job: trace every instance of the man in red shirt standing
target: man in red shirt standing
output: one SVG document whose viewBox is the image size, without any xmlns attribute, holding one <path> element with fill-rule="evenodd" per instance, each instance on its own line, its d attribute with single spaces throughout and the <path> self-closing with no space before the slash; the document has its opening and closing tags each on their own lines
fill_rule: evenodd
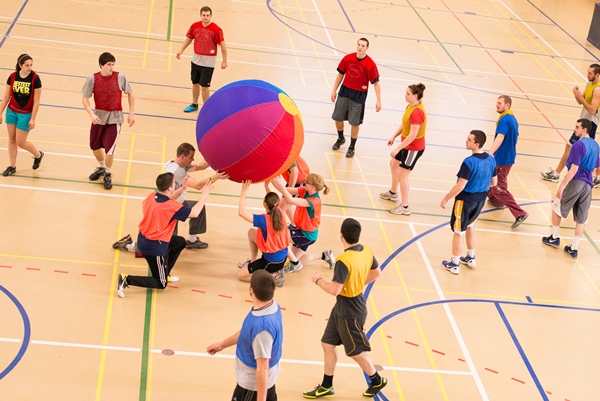
<svg viewBox="0 0 600 401">
<path fill-rule="evenodd" d="M 82 103 L 91 120 L 90 139 L 90 146 L 99 165 L 89 177 L 90 181 L 97 181 L 100 177 L 105 176 L 103 185 L 106 190 L 112 189 L 112 174 L 111 170 L 117 143 L 120 133 L 120 129 L 123 119 L 121 100 L 123 91 L 127 95 L 129 107 L 129 114 L 127 120 L 130 128 L 135 122 L 134 111 L 134 95 L 128 80 L 124 75 L 114 71 L 115 58 L 111 53 L 105 52 L 100 55 L 99 60 L 100 71 L 88 77 L 82 90 Z M 91 109 L 89 99 L 94 96 L 95 110 Z"/>
<path fill-rule="evenodd" d="M 191 64 L 192 96 L 192 103 L 184 109 L 184 112 L 192 112 L 198 110 L 198 101 L 200 93 L 200 88 L 202 88 L 202 94 L 203 104 L 207 101 L 210 95 L 210 85 L 215 65 L 216 65 L 217 45 L 221 45 L 222 55 L 221 69 L 227 68 L 227 49 L 224 40 L 223 32 L 220 27 L 211 22 L 212 14 L 211 7 L 205 6 L 200 9 L 201 20 L 192 24 L 187 33 L 186 38 L 180 50 L 176 56 L 179 59 L 187 47 L 194 41 L 194 53 Z"/>
<path fill-rule="evenodd" d="M 353 158 L 355 151 L 355 145 L 359 132 L 359 127 L 363 120 L 369 82 L 374 85 L 377 100 L 375 107 L 378 113 L 381 109 L 379 74 L 376 64 L 366 53 L 369 47 L 369 41 L 365 38 L 360 38 L 357 43 L 357 52 L 346 55 L 339 64 L 337 69 L 338 73 L 331 96 L 331 100 L 336 103 L 332 117 L 335 122 L 339 138 L 331 148 L 337 150 L 345 143 L 344 132 L 344 120 L 348 121 L 351 127 L 351 143 L 346 154 L 346 158 Z M 342 83 L 339 93 L 335 93 Z"/>
</svg>

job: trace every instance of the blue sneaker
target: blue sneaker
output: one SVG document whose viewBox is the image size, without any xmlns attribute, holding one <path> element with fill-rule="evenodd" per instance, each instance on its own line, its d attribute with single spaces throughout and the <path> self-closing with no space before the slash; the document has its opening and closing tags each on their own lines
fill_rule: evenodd
<svg viewBox="0 0 600 401">
<path fill-rule="evenodd" d="M 557 248 L 560 246 L 560 238 L 553 238 L 553 236 L 551 234 L 550 236 L 544 237 L 542 237 L 542 242 L 546 245 L 551 246 Z"/>
<path fill-rule="evenodd" d="M 188 113 L 196 111 L 198 111 L 198 105 L 190 104 L 184 110 L 184 112 Z"/>
<path fill-rule="evenodd" d="M 459 274 L 459 265 L 453 262 L 452 260 L 448 261 L 445 260 L 441 263 L 444 268 L 451 273 L 457 275 Z"/>
<path fill-rule="evenodd" d="M 467 265 L 467 266 L 472 268 L 476 266 L 475 256 L 472 257 L 467 254 L 466 256 L 462 257 L 461 255 L 460 259 L 459 257 L 460 263 Z"/>
<path fill-rule="evenodd" d="M 570 245 L 568 245 L 564 247 L 564 251 L 574 259 L 577 259 L 578 255 L 578 251 L 573 249 L 572 249 Z"/>
</svg>

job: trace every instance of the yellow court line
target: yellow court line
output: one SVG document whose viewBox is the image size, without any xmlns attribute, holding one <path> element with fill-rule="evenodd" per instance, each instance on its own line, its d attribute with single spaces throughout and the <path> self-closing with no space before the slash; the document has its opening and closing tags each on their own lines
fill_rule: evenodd
<svg viewBox="0 0 600 401">
<path fill-rule="evenodd" d="M 58 258 L 44 257 L 31 256 L 27 255 L 9 254 L 0 254 L 0 257 L 14 258 L 21 259 L 27 259 L 49 261 L 65 263 L 87 264 L 109 266 L 113 264 L 109 262 L 102 262 L 79 260 L 75 260 Z"/>
<path fill-rule="evenodd" d="M 78 0 L 69 0 L 69 1 L 82 4 L 93 4 L 96 8 L 100 6 L 115 7 L 129 9 L 137 10 L 137 11 L 146 9 L 144 7 L 140 7 L 126 6 L 115 4 L 109 4 L 97 2 L 84 1 Z M 165 10 L 157 9 L 156 12 L 163 12 L 167 13 L 168 11 L 169 10 Z"/>
<path fill-rule="evenodd" d="M 340 189 L 336 179 L 334 170 L 330 159 L 328 153 L 325 153 L 325 155 L 332 179 L 334 182 L 335 191 L 338 198 L 339 204 L 344 207 L 344 204 Z M 342 215 L 347 217 L 347 213 L 346 208 L 342 208 Z"/>
<path fill-rule="evenodd" d="M 310 42 L 312 46 L 317 60 L 320 68 L 321 68 L 322 74 L 328 89 L 332 88 L 331 87 L 324 68 L 320 57 L 317 49 L 316 48 L 315 41 L 311 40 Z M 298 0 L 296 0 L 297 7 L 300 13 L 301 17 L 305 24 L 304 25 L 308 34 L 308 36 L 312 38 L 313 36 L 311 32 L 303 11 L 299 4 Z"/>
<path fill-rule="evenodd" d="M 421 41 L 420 42 L 422 46 L 430 56 L 431 58 L 438 67 L 441 67 L 437 60 L 434 56 L 429 50 L 425 42 Z M 461 99 L 463 104 L 467 105 L 468 104 L 458 89 L 456 85 L 452 85 L 452 88 L 456 95 Z M 452 83 L 452 81 L 446 72 L 441 72 L 449 83 Z"/>
<path fill-rule="evenodd" d="M 506 17 L 511 20 L 514 25 L 536 46 L 545 54 L 550 55 L 540 44 L 531 37 L 529 33 L 522 29 L 522 27 L 517 22 L 513 20 L 510 16 L 505 10 L 500 8 L 497 4 L 493 5 Z M 542 66 L 570 95 L 573 92 L 567 88 L 563 85 L 562 81 L 559 80 L 545 68 L 544 63 L 538 61 L 536 56 L 533 56 L 538 64 Z M 580 79 L 575 77 L 560 64 L 558 62 L 555 57 L 552 57 L 553 62 L 570 77 L 571 80 L 576 82 Z M 502 25 L 502 23 L 494 18 L 498 24 Z M 509 33 L 516 41 L 516 38 L 509 32 Z M 525 48 L 522 44 L 522 47 L 528 51 L 530 51 Z M 518 40 L 517 43 L 521 44 Z"/>
<path fill-rule="evenodd" d="M 286 31 L 291 46 L 295 61 L 299 71 L 303 86 L 306 87 L 306 83 L 304 75 L 300 64 L 297 55 L 292 36 L 291 35 L 290 31 L 287 25 L 288 21 L 285 21 Z M 280 13 L 285 17 L 285 13 L 283 10 L 281 2 L 279 2 Z"/>
<path fill-rule="evenodd" d="M 143 57 L 142 64 L 142 69 L 145 69 L 146 67 L 147 53 L 149 45 L 151 29 L 152 23 L 155 0 L 152 0 L 151 3 L 149 13 L 147 29 L 147 34 L 145 42 Z"/>
<path fill-rule="evenodd" d="M 112 314 L 112 309 L 115 296 L 115 289 L 117 281 L 117 277 L 119 264 L 120 251 L 115 253 L 110 284 L 109 294 L 103 339 L 103 345 L 108 345 L 109 336 Z M 126 212 L 127 198 L 129 190 L 128 186 L 131 176 L 132 163 L 128 161 L 125 181 L 124 194 L 122 202 L 117 238 L 121 238 L 122 236 Z M 104 377 L 104 373 L 106 365 L 106 349 L 103 349 L 101 353 L 100 363 L 98 375 L 95 401 L 101 401 L 102 390 Z M 133 159 L 133 154 L 135 147 L 135 134 L 132 133 L 129 152 L 129 159 Z"/>
<path fill-rule="evenodd" d="M 549 213 L 548 212 L 548 205 L 544 204 L 545 208 L 542 208 L 542 204 L 538 203 L 535 204 L 536 208 L 540 210 L 540 211 L 547 221 L 551 224 L 551 218 Z M 514 176 L 518 179 L 522 187 L 521 189 L 525 190 L 532 200 L 537 200 L 533 195 L 526 185 L 524 181 L 520 177 L 519 173 L 515 172 Z M 543 191 L 546 192 L 548 191 Z"/>
<path fill-rule="evenodd" d="M 137 150 L 135 151 L 141 153 L 158 154 L 162 152 L 147 150 Z"/>
</svg>

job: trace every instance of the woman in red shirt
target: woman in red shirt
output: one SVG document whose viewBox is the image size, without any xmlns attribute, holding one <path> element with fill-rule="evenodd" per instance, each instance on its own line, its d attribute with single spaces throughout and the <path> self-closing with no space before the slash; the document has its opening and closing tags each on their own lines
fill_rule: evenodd
<svg viewBox="0 0 600 401">
<path fill-rule="evenodd" d="M 405 97 L 408 104 L 400 126 L 388 142 L 388 146 L 392 146 L 396 137 L 401 136 L 401 143 L 390 152 L 391 157 L 390 166 L 392 181 L 391 190 L 380 194 L 380 198 L 388 200 L 397 201 L 401 198 L 401 202 L 399 206 L 388 211 L 396 215 L 410 215 L 411 211 L 409 205 L 409 189 L 410 189 L 408 177 L 415 166 L 417 161 L 423 154 L 425 147 L 425 137 L 427 120 L 427 116 L 423 105 L 421 102 L 425 88 L 424 84 L 420 83 L 407 86 Z M 400 198 L 397 192 L 398 184 L 400 185 Z"/>
<path fill-rule="evenodd" d="M 16 71 L 11 74 L 7 80 L 7 85 L 0 104 L 0 125 L 2 121 L 2 115 L 6 107 L 6 121 L 8 133 L 8 141 L 9 165 L 1 175 L 6 176 L 13 175 L 16 171 L 16 163 L 18 147 L 28 151 L 33 155 L 34 159 L 32 169 L 37 170 L 45 153 L 38 151 L 33 143 L 27 141 L 29 131 L 35 128 L 35 121 L 39 107 L 42 88 L 41 81 L 38 75 L 32 70 L 33 60 L 28 54 L 20 54 L 16 66 Z"/>
</svg>

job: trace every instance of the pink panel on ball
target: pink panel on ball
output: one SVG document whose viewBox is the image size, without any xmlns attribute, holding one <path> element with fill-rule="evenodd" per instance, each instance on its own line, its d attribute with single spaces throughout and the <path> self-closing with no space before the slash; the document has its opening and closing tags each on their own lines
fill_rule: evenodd
<svg viewBox="0 0 600 401">
<path fill-rule="evenodd" d="M 247 108 L 223 120 L 205 134 L 199 146 L 199 150 L 213 169 L 226 172 L 232 166 L 254 152 L 272 135 L 272 131 L 276 128 L 285 112 L 280 102 L 270 102 Z"/>
<path fill-rule="evenodd" d="M 231 180 L 238 182 L 245 180 L 251 180 L 254 182 L 261 182 L 275 175 L 279 175 L 288 167 L 285 163 L 292 156 L 294 160 L 301 153 L 298 147 L 296 155 L 290 155 L 292 148 L 296 152 L 295 145 L 296 125 L 293 116 L 286 113 L 272 132 L 254 151 L 249 153 L 237 163 L 222 170 L 229 174 Z"/>
</svg>

